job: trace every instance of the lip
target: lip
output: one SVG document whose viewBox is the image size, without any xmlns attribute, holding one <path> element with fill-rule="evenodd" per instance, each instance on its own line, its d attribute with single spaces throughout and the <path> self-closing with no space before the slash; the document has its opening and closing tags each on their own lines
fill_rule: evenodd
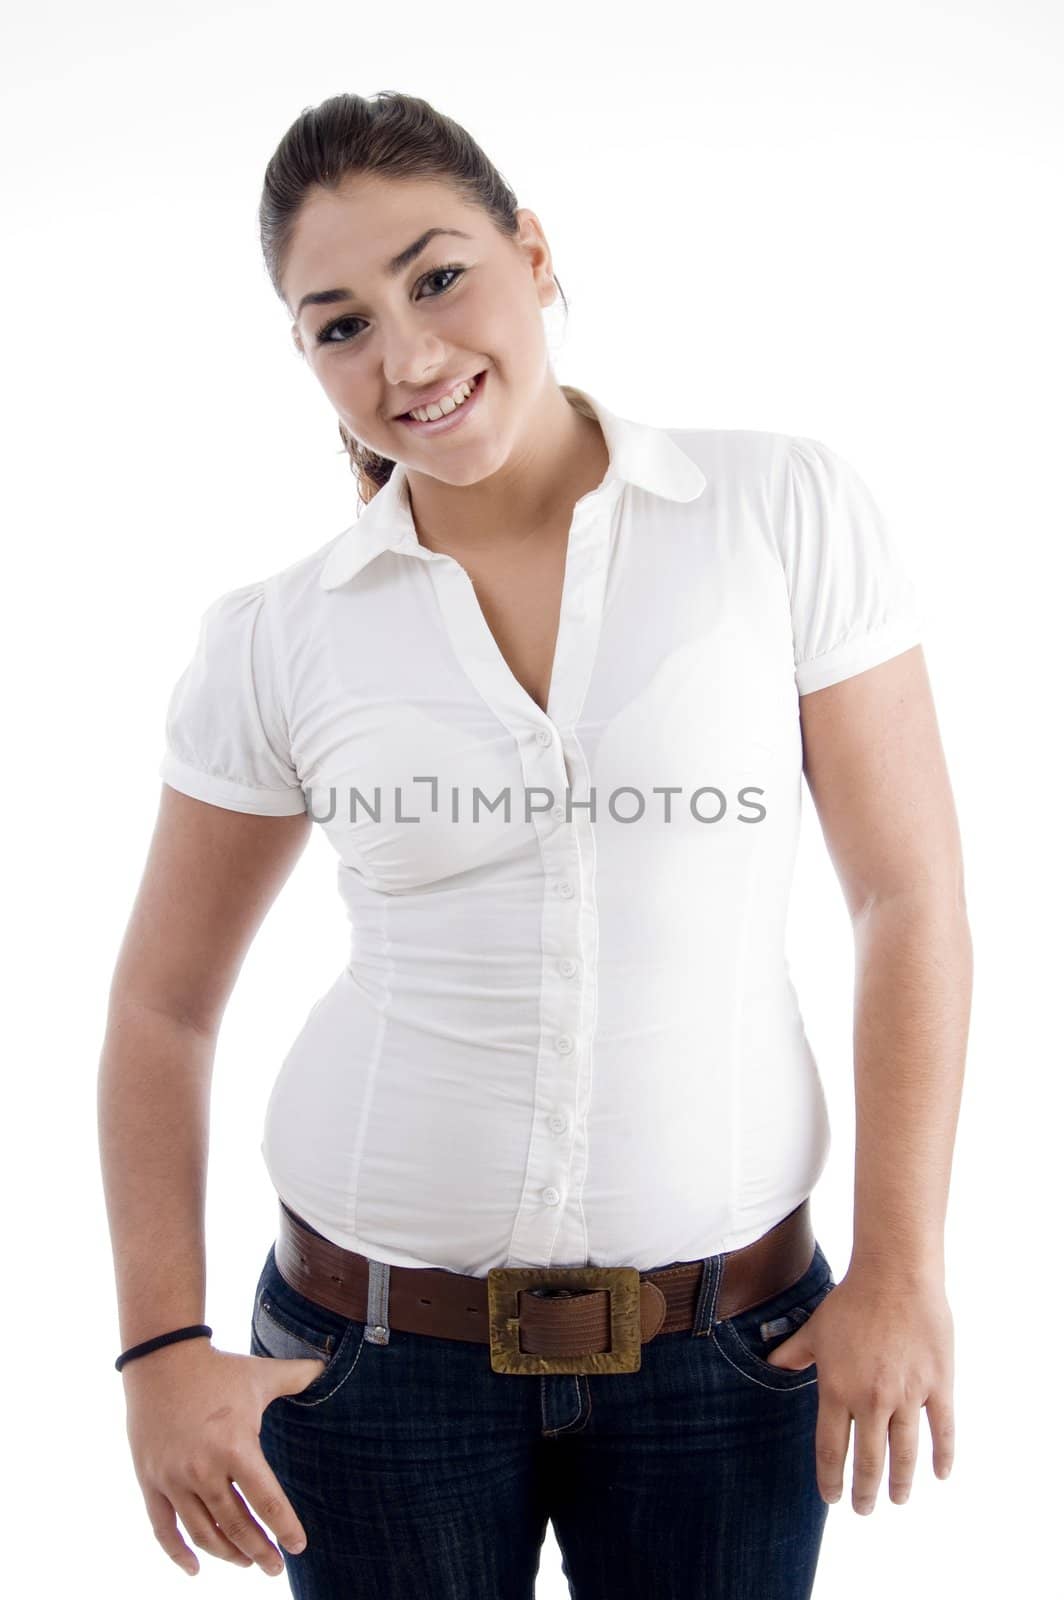
<svg viewBox="0 0 1064 1600">
<path fill-rule="evenodd" d="M 479 402 L 487 376 L 487 368 L 475 375 L 474 386 L 471 393 L 464 402 L 449 413 L 434 421 L 422 422 L 404 415 L 394 419 L 404 426 L 418 434 L 427 435 L 449 431 L 461 425 L 465 418 L 465 414 L 475 409 Z"/>
</svg>

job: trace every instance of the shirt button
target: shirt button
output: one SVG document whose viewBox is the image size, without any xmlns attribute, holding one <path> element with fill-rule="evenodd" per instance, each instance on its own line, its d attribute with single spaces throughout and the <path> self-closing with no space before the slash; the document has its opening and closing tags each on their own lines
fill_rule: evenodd
<svg viewBox="0 0 1064 1600">
<path fill-rule="evenodd" d="M 556 1188 L 550 1187 L 543 1190 L 543 1200 L 548 1205 L 556 1205 L 560 1199 L 560 1193 Z"/>
<path fill-rule="evenodd" d="M 556 1047 L 559 1053 L 566 1054 L 572 1051 L 574 1047 L 574 1041 L 571 1035 L 560 1035 L 556 1041 Z"/>
<path fill-rule="evenodd" d="M 557 1132 L 563 1132 L 567 1126 L 566 1117 L 556 1114 L 550 1117 L 549 1121 L 549 1125 L 552 1131 Z"/>
<path fill-rule="evenodd" d="M 544 746 L 550 745 L 553 741 L 553 734 L 549 729 L 541 728 L 537 732 L 537 738 L 539 743 Z"/>
<path fill-rule="evenodd" d="M 556 820 L 565 820 L 566 816 L 566 810 L 563 804 L 553 806 L 551 814 Z"/>
<path fill-rule="evenodd" d="M 557 884 L 557 891 L 563 898 L 570 898 L 574 893 L 573 885 L 567 881 L 563 881 Z"/>
<path fill-rule="evenodd" d="M 577 966 L 576 962 L 570 958 L 562 958 L 558 963 L 558 968 L 562 975 L 566 977 L 571 977 L 575 974 Z"/>
</svg>

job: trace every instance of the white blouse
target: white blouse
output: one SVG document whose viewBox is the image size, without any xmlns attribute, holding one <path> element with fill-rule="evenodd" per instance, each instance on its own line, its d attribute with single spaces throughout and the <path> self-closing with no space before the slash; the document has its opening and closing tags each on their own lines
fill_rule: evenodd
<svg viewBox="0 0 1064 1600">
<path fill-rule="evenodd" d="M 262 1155 L 279 1197 L 328 1239 L 383 1262 L 485 1276 L 493 1265 L 632 1265 L 644 1269 L 741 1247 L 774 1226 L 812 1191 L 831 1142 L 823 1089 L 788 971 L 783 942 L 801 807 L 802 753 L 798 698 L 911 649 L 922 637 L 915 595 L 881 514 L 856 471 L 816 439 L 749 430 L 665 430 L 619 417 L 583 390 L 564 386 L 569 401 L 601 423 L 610 468 L 574 508 L 547 713 L 508 670 L 462 564 L 418 543 L 403 464 L 347 530 L 274 575 L 223 594 L 203 614 L 197 646 L 169 701 L 161 777 L 176 790 L 217 806 L 278 817 L 308 810 L 332 842 L 352 931 L 349 961 L 316 1003 L 282 1061 L 266 1112 Z"/>
</svg>

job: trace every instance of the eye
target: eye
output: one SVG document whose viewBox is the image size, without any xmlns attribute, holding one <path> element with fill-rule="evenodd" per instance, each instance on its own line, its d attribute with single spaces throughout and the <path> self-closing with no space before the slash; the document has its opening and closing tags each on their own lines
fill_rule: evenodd
<svg viewBox="0 0 1064 1600">
<path fill-rule="evenodd" d="M 357 333 L 349 336 L 336 339 L 329 337 L 333 330 L 347 324 L 365 320 L 349 314 L 334 319 L 325 325 L 316 335 L 316 344 L 334 343 L 339 344 L 352 342 L 357 337 Z M 451 264 L 431 271 L 418 280 L 418 286 L 433 279 L 451 275 L 455 281 L 467 270 L 457 264 Z M 449 282 L 433 298 L 438 298 L 454 285 Z"/>
</svg>

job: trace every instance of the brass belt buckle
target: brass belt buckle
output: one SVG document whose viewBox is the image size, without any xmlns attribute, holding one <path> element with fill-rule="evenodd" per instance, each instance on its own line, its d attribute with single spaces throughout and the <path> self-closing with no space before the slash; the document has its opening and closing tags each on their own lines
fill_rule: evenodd
<svg viewBox="0 0 1064 1600">
<path fill-rule="evenodd" d="M 498 1267 L 489 1270 L 487 1282 L 491 1368 L 503 1374 L 594 1373 L 634 1372 L 641 1368 L 640 1271 L 635 1267 L 604 1268 L 600 1267 L 514 1268 Z M 608 1290 L 609 1294 L 611 1349 L 568 1356 L 552 1356 L 520 1350 L 519 1291 L 551 1286 Z"/>
</svg>

